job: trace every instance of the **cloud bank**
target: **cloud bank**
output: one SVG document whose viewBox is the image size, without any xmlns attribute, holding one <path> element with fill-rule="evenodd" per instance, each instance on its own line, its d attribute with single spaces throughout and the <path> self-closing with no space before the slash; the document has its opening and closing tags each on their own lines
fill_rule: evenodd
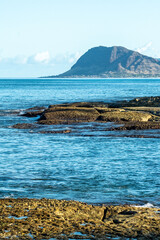
<svg viewBox="0 0 160 240">
<path fill-rule="evenodd" d="M 12 58 L 8 58 L 1 56 L 0 57 L 0 77 L 31 77 L 35 77 L 51 75 L 55 75 L 61 73 L 70 69 L 73 64 L 77 61 L 81 54 L 78 52 L 70 54 L 69 53 L 52 56 L 49 51 L 42 51 L 30 56 L 22 56 L 24 55 L 14 57 Z"/>
<path fill-rule="evenodd" d="M 41 52 L 36 54 L 34 57 L 35 62 L 41 62 L 48 63 L 50 59 L 50 55 L 48 51 L 44 51 L 46 52 Z"/>
</svg>

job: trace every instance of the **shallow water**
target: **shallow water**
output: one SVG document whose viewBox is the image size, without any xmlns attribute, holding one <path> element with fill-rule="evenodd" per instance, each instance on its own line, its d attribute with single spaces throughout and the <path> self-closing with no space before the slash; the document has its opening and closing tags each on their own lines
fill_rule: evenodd
<svg viewBox="0 0 160 240">
<path fill-rule="evenodd" d="M 0 94 L 1 98 L 0 107 L 0 197 L 18 197 L 41 198 L 71 199 L 93 203 L 101 203 L 118 204 L 125 203 L 140 204 L 151 203 L 159 207 L 160 197 L 160 146 L 158 138 L 126 138 L 118 136 L 107 136 L 109 133 L 101 131 L 108 124 L 96 125 L 96 131 L 92 130 L 95 124 L 85 124 L 69 126 L 60 126 L 60 128 L 66 129 L 71 127 L 75 131 L 71 134 L 41 134 L 35 131 L 31 132 L 27 130 L 13 129 L 7 127 L 20 122 L 34 122 L 36 118 L 27 118 L 17 115 L 16 110 L 23 110 L 30 107 L 37 106 L 46 106 L 59 103 L 81 101 L 114 101 L 144 96 L 158 96 L 160 92 L 160 79 L 148 80 L 129 79 L 123 80 L 113 79 L 83 80 L 79 79 L 75 80 L 37 79 L 0 79 Z M 54 129 L 59 128 L 54 125 Z M 154 132 L 158 134 L 158 130 Z"/>
</svg>

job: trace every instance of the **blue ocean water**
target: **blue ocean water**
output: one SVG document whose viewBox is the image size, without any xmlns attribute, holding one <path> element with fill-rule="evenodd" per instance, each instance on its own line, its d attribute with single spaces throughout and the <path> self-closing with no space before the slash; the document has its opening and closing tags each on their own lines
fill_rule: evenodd
<svg viewBox="0 0 160 240">
<path fill-rule="evenodd" d="M 15 113 L 34 106 L 46 106 L 53 104 L 68 102 L 85 101 L 102 101 L 107 102 L 121 100 L 128 100 L 136 97 L 149 96 L 160 96 L 160 79 L 0 79 L 0 185 L 0 198 L 9 197 L 47 198 L 66 199 L 70 199 L 93 203 L 124 204 L 122 203 L 141 204 L 150 203 L 160 207 L 160 146 L 158 138 L 129 138 L 109 136 L 103 136 L 100 130 L 91 136 L 90 124 L 83 124 L 71 127 L 86 129 L 90 134 L 42 134 L 26 130 L 9 128 L 12 125 L 21 122 L 34 122 L 37 118 L 25 118 Z M 60 128 L 68 128 L 71 126 L 60 126 Z"/>
</svg>

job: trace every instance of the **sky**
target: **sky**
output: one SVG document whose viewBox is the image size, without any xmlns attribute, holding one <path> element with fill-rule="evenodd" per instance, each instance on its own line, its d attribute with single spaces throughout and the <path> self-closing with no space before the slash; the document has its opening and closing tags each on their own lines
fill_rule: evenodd
<svg viewBox="0 0 160 240">
<path fill-rule="evenodd" d="M 0 78 L 6 77 L 35 77 L 52 75 L 61 73 L 69 69 L 77 60 L 81 56 L 90 48 L 98 46 L 122 46 L 132 50 L 136 50 L 143 54 L 158 58 L 160 58 L 160 32 L 159 28 L 160 20 L 160 0 L 154 0 L 150 1 L 144 0 L 0 0 Z"/>
</svg>

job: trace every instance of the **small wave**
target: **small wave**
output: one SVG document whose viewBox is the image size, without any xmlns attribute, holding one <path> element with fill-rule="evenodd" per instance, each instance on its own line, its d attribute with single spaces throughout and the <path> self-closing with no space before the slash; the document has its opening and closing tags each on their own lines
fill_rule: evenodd
<svg viewBox="0 0 160 240">
<path fill-rule="evenodd" d="M 0 116 L 12 115 L 19 114 L 23 114 L 24 112 L 24 110 L 22 109 L 14 109 L 16 110 L 11 109 L 8 109 L 4 110 L 0 110 Z"/>
<path fill-rule="evenodd" d="M 12 194 L 2 197 L 5 199 L 9 198 L 13 198 L 14 196 L 14 194 Z"/>
<path fill-rule="evenodd" d="M 150 203 L 147 203 L 143 205 L 133 205 L 131 206 L 137 207 L 150 208 L 156 208 L 156 206 L 154 206 L 154 205 Z"/>
</svg>

